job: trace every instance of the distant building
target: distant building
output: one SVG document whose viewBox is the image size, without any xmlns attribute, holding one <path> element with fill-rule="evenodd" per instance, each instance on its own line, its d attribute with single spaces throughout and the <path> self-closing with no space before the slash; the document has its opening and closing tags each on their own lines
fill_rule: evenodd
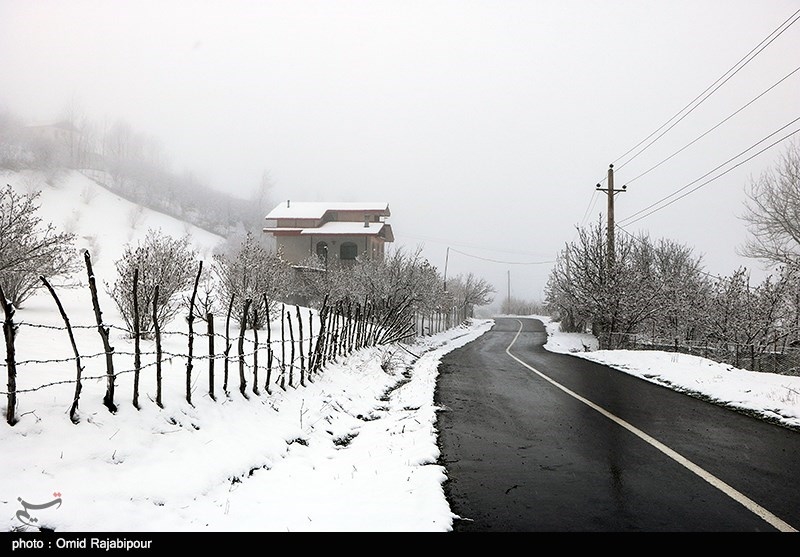
<svg viewBox="0 0 800 557">
<path fill-rule="evenodd" d="M 60 122 L 37 123 L 26 126 L 29 133 L 36 137 L 57 141 L 67 146 L 77 142 L 80 135 L 79 130 L 74 125 L 67 121 L 58 121 Z"/>
<path fill-rule="evenodd" d="M 267 224 L 263 231 L 273 236 L 285 259 L 292 264 L 299 264 L 315 256 L 322 265 L 335 261 L 350 261 L 362 256 L 372 259 L 383 259 L 385 252 L 385 244 L 394 241 L 391 225 L 385 221 L 390 215 L 389 204 L 381 202 L 300 202 L 286 201 L 273 209 L 266 217 Z"/>
</svg>

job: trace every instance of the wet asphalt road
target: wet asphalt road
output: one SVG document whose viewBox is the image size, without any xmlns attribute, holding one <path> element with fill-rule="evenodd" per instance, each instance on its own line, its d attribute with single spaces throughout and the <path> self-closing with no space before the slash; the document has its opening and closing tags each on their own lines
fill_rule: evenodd
<svg viewBox="0 0 800 557">
<path fill-rule="evenodd" d="M 530 319 L 496 318 L 494 327 L 475 341 L 446 355 L 440 364 L 436 393 L 441 461 L 448 475 L 444 491 L 455 515 L 454 532 L 770 532 L 800 530 L 800 433 L 715 405 L 580 358 L 547 352 L 542 346 L 547 336 L 540 321 Z"/>
</svg>

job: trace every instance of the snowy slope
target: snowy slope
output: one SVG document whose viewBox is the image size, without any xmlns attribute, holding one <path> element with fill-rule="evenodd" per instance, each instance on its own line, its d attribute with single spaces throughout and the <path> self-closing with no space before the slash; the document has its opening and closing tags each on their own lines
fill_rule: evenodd
<svg viewBox="0 0 800 557">
<path fill-rule="evenodd" d="M 17 193 L 22 194 L 38 191 L 42 192 L 39 201 L 41 207 L 38 213 L 45 223 L 50 222 L 62 231 L 74 233 L 76 237 L 76 247 L 82 251 L 87 248 L 92 256 L 92 262 L 98 279 L 112 280 L 114 271 L 114 261 L 120 257 L 126 243 L 134 244 L 143 239 L 149 228 L 160 229 L 165 233 L 177 238 L 189 233 L 193 245 L 202 259 L 210 259 L 213 248 L 223 242 L 223 238 L 180 220 L 133 203 L 109 191 L 79 172 L 69 171 L 50 185 L 42 173 L 29 171 L 16 173 L 0 171 L 1 184 L 10 184 Z"/>
<path fill-rule="evenodd" d="M 51 295 L 43 290 L 26 302 L 14 318 L 21 324 L 15 344 L 18 367 L 18 424 L 0 424 L 3 470 L 0 476 L 0 530 L 34 530 L 41 526 L 59 531 L 225 531 L 346 530 L 447 531 L 453 518 L 441 487 L 446 475 L 437 461 L 433 388 L 440 356 L 488 331 L 492 322 L 487 320 L 421 340 L 404 351 L 392 346 L 368 349 L 332 364 L 312 382 L 279 388 L 273 376 L 272 393 L 265 393 L 263 374 L 259 379 L 261 394 L 252 392 L 252 374 L 247 368 L 247 399 L 240 394 L 237 359 L 231 361 L 229 396 L 222 394 L 223 363 L 216 359 L 216 402 L 209 395 L 206 326 L 197 322 L 191 405 L 185 400 L 187 336 L 187 321 L 181 317 L 172 322 L 164 339 L 165 360 L 163 364 L 164 409 L 156 406 L 153 342 L 144 340 L 139 411 L 133 407 L 133 342 L 121 331 L 112 328 L 117 412 L 112 415 L 102 403 L 106 385 L 103 346 L 96 330 L 85 268 L 57 290 L 71 321 L 84 369 L 77 425 L 67 415 L 74 396 L 76 367 L 68 337 Z M 41 186 L 41 217 L 77 235 L 81 246 L 92 252 L 104 324 L 123 325 L 102 284 L 114 280 L 114 262 L 128 242 L 136 242 L 153 226 L 177 237 L 187 233 L 204 261 L 223 239 L 167 216 L 131 204 L 75 172 L 53 186 L 44 185 L 36 175 L 7 173 L 2 177 L 21 193 Z M 280 338 L 280 323 L 272 323 L 272 338 Z M 36 510 L 26 505 L 42 505 L 59 499 L 60 503 Z M 315 313 L 302 307 L 304 318 Z"/>
</svg>

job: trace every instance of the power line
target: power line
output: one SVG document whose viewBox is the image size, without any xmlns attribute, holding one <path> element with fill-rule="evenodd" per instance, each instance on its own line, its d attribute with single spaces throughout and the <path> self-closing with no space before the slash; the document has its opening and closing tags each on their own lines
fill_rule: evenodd
<svg viewBox="0 0 800 557">
<path fill-rule="evenodd" d="M 768 46 L 800 18 L 800 10 L 797 10 L 733 66 L 719 78 L 683 108 L 653 132 L 621 156 L 616 159 L 614 163 L 625 157 L 667 126 L 669 127 L 624 163 L 616 168 L 619 170 L 637 157 L 698 107 Z M 690 107 L 692 108 L 671 125 L 669 124 Z"/>
<path fill-rule="evenodd" d="M 486 258 L 470 254 L 451 248 L 449 248 L 450 250 L 465 256 L 470 257 L 484 261 L 502 264 L 515 265 L 532 265 L 551 264 L 556 262 L 554 261 L 522 262 L 501 261 L 489 258 Z"/>
<path fill-rule="evenodd" d="M 757 100 L 776 87 L 781 83 L 800 70 L 800 65 L 785 76 L 727 117 L 711 128 L 663 160 L 637 176 L 627 181 L 627 185 L 642 177 L 663 164 L 689 147 L 713 131 L 739 113 Z"/>
<path fill-rule="evenodd" d="M 765 151 L 798 133 L 800 129 L 797 129 L 781 138 L 716 176 L 700 184 L 683 194 L 658 207 L 655 206 L 670 198 L 734 160 L 775 134 L 798 121 L 799 117 L 781 128 L 770 134 L 755 144 L 699 178 L 680 188 L 671 194 L 659 200 L 645 208 L 620 221 L 621 222 L 629 221 L 624 226 L 628 226 L 668 206 L 708 184 L 716 180 L 738 167 L 754 158 Z M 654 207 L 654 209 L 645 213 L 644 212 Z M 633 217 L 642 214 L 637 218 L 633 219 Z"/>
<path fill-rule="evenodd" d="M 585 224 L 591 211 L 593 211 L 594 207 L 596 203 L 599 198 L 597 189 L 595 189 L 591 197 L 580 223 L 580 227 L 583 227 Z"/>
<path fill-rule="evenodd" d="M 503 250 L 495 248 L 489 248 L 468 244 L 460 243 L 445 239 L 427 237 L 411 235 L 406 233 L 402 233 L 397 237 L 403 237 L 425 241 L 429 241 L 449 246 L 455 245 L 457 246 L 491 252 L 505 253 L 519 255 L 530 255 L 535 256 L 539 254 L 527 252 L 508 250 Z"/>
<path fill-rule="evenodd" d="M 733 281 L 731 277 L 722 276 L 707 272 L 702 270 L 698 267 L 697 272 L 710 278 L 716 279 L 720 281 L 724 281 L 728 282 Z M 620 226 L 616 226 L 620 231 L 628 235 L 633 240 L 644 244 L 644 239 L 636 236 L 631 233 Z M 748 284 L 746 287 L 750 291 L 753 287 Z"/>
</svg>

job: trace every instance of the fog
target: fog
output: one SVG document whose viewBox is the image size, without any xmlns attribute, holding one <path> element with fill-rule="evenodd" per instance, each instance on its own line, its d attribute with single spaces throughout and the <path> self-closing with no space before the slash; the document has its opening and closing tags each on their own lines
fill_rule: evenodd
<svg viewBox="0 0 800 557">
<path fill-rule="evenodd" d="M 551 262 L 581 226 L 605 219 L 606 195 L 594 190 L 615 162 L 615 185 L 628 190 L 616 196 L 616 219 L 632 234 L 642 231 L 689 245 L 704 259 L 708 273 L 728 274 L 742 264 L 757 270 L 760 264 L 736 254 L 748 235 L 741 216 L 748 180 L 773 166 L 788 143 L 781 142 L 669 206 L 626 225 L 624 220 L 708 173 L 800 116 L 800 71 L 792 75 L 729 120 L 650 172 L 643 174 L 747 104 L 800 65 L 800 25 L 790 25 L 779 35 L 770 35 L 800 9 L 797 1 L 701 0 L 620 1 L 404 0 L 169 1 L 0 0 L 0 107 L 32 121 L 55 120 L 70 105 L 98 122 L 122 119 L 160 141 L 175 170 L 193 172 L 215 188 L 243 197 L 253 195 L 266 171 L 272 180 L 274 201 L 387 201 L 398 248 L 417 249 L 449 276 L 470 271 L 494 283 L 499 296 L 541 300 Z M 673 127 L 660 128 L 715 83 L 721 86 Z M 717 81 L 770 36 L 771 43 L 722 83 Z M 732 165 L 799 128 L 797 121 Z"/>
</svg>

